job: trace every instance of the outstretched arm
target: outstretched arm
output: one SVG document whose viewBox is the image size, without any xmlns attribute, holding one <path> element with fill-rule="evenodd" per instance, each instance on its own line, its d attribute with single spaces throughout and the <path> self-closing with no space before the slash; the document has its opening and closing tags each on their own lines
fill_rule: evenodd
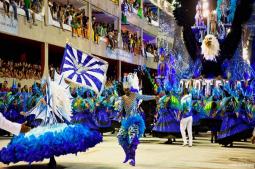
<svg viewBox="0 0 255 169">
<path fill-rule="evenodd" d="M 143 101 L 156 100 L 157 98 L 157 96 L 149 95 L 142 95 L 138 94 L 136 95 L 137 99 L 145 100 Z"/>
<path fill-rule="evenodd" d="M 0 128 L 9 132 L 15 135 L 19 135 L 19 134 L 21 130 L 22 125 L 17 123 L 12 122 L 8 120 L 0 113 Z"/>
</svg>

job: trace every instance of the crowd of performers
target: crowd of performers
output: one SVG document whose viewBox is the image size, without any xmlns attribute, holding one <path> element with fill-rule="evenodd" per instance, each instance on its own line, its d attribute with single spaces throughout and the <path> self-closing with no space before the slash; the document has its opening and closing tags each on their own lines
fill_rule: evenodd
<svg viewBox="0 0 255 169">
<path fill-rule="evenodd" d="M 137 89 L 130 90 L 130 81 L 125 84 L 123 89 L 123 84 L 117 82 L 112 86 L 105 88 L 101 94 L 97 94 L 92 90 L 81 87 L 69 88 L 72 112 L 70 121 L 64 111 L 60 109 L 55 110 L 50 103 L 50 97 L 47 88 L 48 84 L 55 86 L 53 82 L 43 82 L 40 84 L 33 84 L 32 93 L 24 92 L 19 92 L 15 84 L 12 87 L 10 92 L 3 92 L 0 96 L 0 111 L 5 118 L 13 122 L 25 124 L 33 129 L 28 133 L 14 137 L 8 146 L 0 151 L 1 156 L 0 161 L 7 164 L 21 161 L 25 161 L 31 163 L 37 161 L 41 161 L 50 157 L 49 167 L 52 168 L 57 165 L 54 157 L 66 154 L 84 151 L 102 141 L 102 133 L 111 131 L 110 132 L 114 133 L 116 128 L 119 128 L 118 138 L 119 142 L 126 154 L 125 163 L 130 161 L 130 165 L 135 166 L 135 152 L 139 142 L 139 138 L 143 135 L 145 128 L 144 120 L 137 110 L 138 103 L 137 100 L 147 100 L 156 99 L 156 96 L 147 96 L 139 94 Z M 75 145 L 69 146 L 74 140 L 80 139 Z M 53 88 L 59 95 L 59 90 L 60 86 Z M 27 153 L 18 154 L 19 151 L 24 151 Z M 70 124 L 74 125 L 71 127 L 65 127 Z M 2 136 L 6 131 L 1 131 Z M 41 139 L 48 140 L 46 143 Z M 63 124 L 65 128 L 62 130 Z M 52 126 L 48 127 L 49 123 Z M 85 142 L 83 139 L 87 139 Z M 46 133 L 41 134 L 46 131 Z"/>
<path fill-rule="evenodd" d="M 158 109 L 159 117 L 153 129 L 153 135 L 160 137 L 167 137 L 169 138 L 168 142 L 172 143 L 172 139 L 182 135 L 185 146 L 187 144 L 185 131 L 186 127 L 189 137 L 189 146 L 192 146 L 192 133 L 205 132 L 209 130 L 211 131 L 211 142 L 218 143 L 227 146 L 233 146 L 234 141 L 246 140 L 252 136 L 255 123 L 255 108 L 253 82 L 249 81 L 237 82 L 231 82 L 223 80 L 182 80 L 180 86 L 176 88 L 176 87 L 169 90 L 159 89 L 162 96 L 159 101 Z"/>
<path fill-rule="evenodd" d="M 80 87 L 69 88 L 72 108 L 71 120 L 59 110 L 50 109 L 47 96 L 47 88 L 44 81 L 39 85 L 34 83 L 32 93 L 22 92 L 18 92 L 17 88 L 14 84 L 11 91 L 7 93 L 1 93 L 0 98 L 0 110 L 5 118 L 11 121 L 23 124 L 24 123 L 33 129 L 26 135 L 20 135 L 14 138 L 7 147 L 0 151 L 0 161 L 8 164 L 12 162 L 26 161 L 30 163 L 50 158 L 50 166 L 57 166 L 54 157 L 66 154 L 84 151 L 102 141 L 102 133 L 106 132 L 110 132 L 114 133 L 117 128 L 118 132 L 118 140 L 126 155 L 124 163 L 129 162 L 129 164 L 135 166 L 135 155 L 139 140 L 144 134 L 145 130 L 145 124 L 144 119 L 147 115 L 139 106 L 142 100 L 157 100 L 157 110 L 151 133 L 155 137 L 168 138 L 168 143 L 174 142 L 176 138 L 182 137 L 183 141 L 183 146 L 189 145 L 191 147 L 194 133 L 211 131 L 211 142 L 217 143 L 227 146 L 233 146 L 233 142 L 249 138 L 252 136 L 255 124 L 255 104 L 253 82 L 248 81 L 240 82 L 231 82 L 221 81 L 218 85 L 212 84 L 208 89 L 208 85 L 196 85 L 195 81 L 181 81 L 180 85 L 159 86 L 156 95 L 152 96 L 139 94 L 139 88 L 132 85 L 132 81 L 137 81 L 137 77 L 132 74 L 129 81 L 123 82 L 115 82 L 111 87 L 106 87 L 99 96 L 91 90 Z M 41 132 L 44 132 L 49 130 L 48 135 L 43 133 L 43 138 L 32 137 L 32 141 L 30 135 L 36 135 Z M 35 111 L 40 112 L 46 111 L 46 120 L 44 117 L 38 118 L 38 113 L 30 113 Z M 37 126 L 47 123 L 53 124 L 50 128 L 46 128 L 41 127 L 39 132 Z M 62 145 L 62 149 L 53 149 L 51 144 Z M 37 143 L 42 139 L 49 140 L 41 143 Z M 52 131 L 59 133 L 52 136 Z M 189 142 L 187 141 L 186 134 L 187 130 Z M 22 151 L 27 153 L 16 153 Z M 77 141 L 75 145 L 73 140 Z"/>
</svg>

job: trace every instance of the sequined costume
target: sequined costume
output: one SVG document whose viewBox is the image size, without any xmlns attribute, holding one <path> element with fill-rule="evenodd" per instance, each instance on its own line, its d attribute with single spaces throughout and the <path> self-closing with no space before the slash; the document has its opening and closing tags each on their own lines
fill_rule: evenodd
<svg viewBox="0 0 255 169">
<path fill-rule="evenodd" d="M 141 100 L 147 101 L 157 98 L 154 96 L 143 95 L 132 93 L 128 96 L 124 95 L 123 97 L 122 95 L 122 100 L 121 105 L 122 103 L 122 109 L 124 108 L 126 114 L 121 123 L 121 127 L 117 136 L 118 138 L 119 143 L 122 147 L 126 155 L 124 162 L 125 163 L 131 159 L 130 164 L 134 166 L 135 164 L 135 155 L 137 147 L 139 143 L 139 138 L 143 136 L 145 129 L 145 124 L 143 119 L 137 110 L 138 108 L 138 101 Z"/>
</svg>

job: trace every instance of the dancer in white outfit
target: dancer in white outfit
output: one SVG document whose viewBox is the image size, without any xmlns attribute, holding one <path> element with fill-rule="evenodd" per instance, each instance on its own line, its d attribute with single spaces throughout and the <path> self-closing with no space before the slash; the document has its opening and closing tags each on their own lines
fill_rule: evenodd
<svg viewBox="0 0 255 169">
<path fill-rule="evenodd" d="M 187 129 L 189 140 L 189 147 L 192 147 L 193 138 L 192 135 L 192 126 L 193 120 L 191 108 L 192 108 L 192 97 L 188 92 L 187 88 L 185 88 L 183 94 L 183 96 L 181 100 L 181 108 L 178 116 L 180 120 L 181 118 L 180 124 L 180 128 L 183 141 L 183 146 L 185 146 L 187 145 L 186 130 Z"/>
</svg>

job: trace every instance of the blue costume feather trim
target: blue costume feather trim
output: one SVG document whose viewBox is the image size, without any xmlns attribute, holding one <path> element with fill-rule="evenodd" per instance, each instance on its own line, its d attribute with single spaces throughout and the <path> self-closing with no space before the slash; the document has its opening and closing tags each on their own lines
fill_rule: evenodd
<svg viewBox="0 0 255 169">
<path fill-rule="evenodd" d="M 0 152 L 0 161 L 6 164 L 12 163 L 16 163 L 22 161 L 30 163 L 35 162 L 42 161 L 51 157 L 56 156 L 65 155 L 70 153 L 75 154 L 79 152 L 83 152 L 101 142 L 102 138 L 101 134 L 97 131 L 92 131 L 87 127 L 79 124 L 77 125 L 72 125 L 60 124 L 56 126 L 51 126 L 45 133 L 37 135 L 38 129 L 45 127 L 39 127 L 32 130 L 28 133 L 24 135 L 23 133 L 18 136 L 13 138 L 7 147 L 2 149 Z"/>
<path fill-rule="evenodd" d="M 145 129 L 146 128 L 145 125 L 143 118 L 138 113 L 137 115 L 133 115 L 129 117 L 122 120 L 121 125 L 124 128 L 122 129 L 128 130 L 130 126 L 134 125 L 134 124 L 138 126 L 139 126 L 139 134 L 138 136 L 139 138 L 143 136 Z"/>
</svg>

